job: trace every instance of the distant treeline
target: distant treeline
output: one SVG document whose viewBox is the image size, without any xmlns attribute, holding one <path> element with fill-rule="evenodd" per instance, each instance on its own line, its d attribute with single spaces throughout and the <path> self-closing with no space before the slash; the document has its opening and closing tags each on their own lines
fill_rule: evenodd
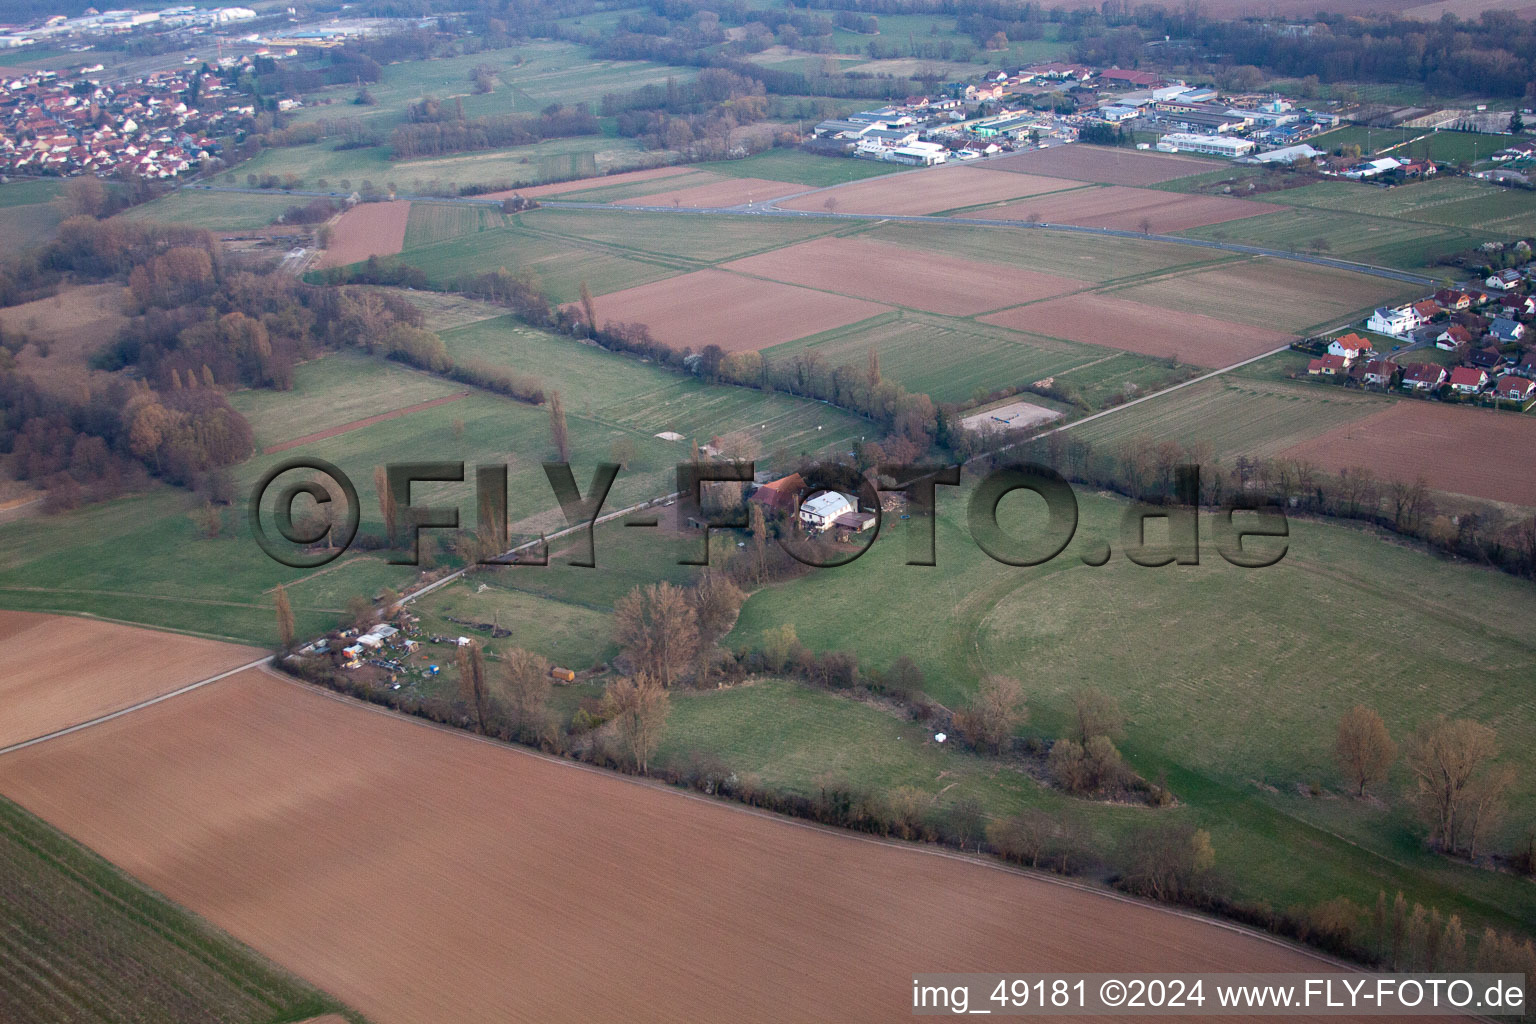
<svg viewBox="0 0 1536 1024">
<path fill-rule="evenodd" d="M 601 125 L 589 110 L 576 106 L 551 106 L 539 115 L 494 115 L 466 120 L 448 116 L 440 116 L 441 106 L 429 97 L 416 107 L 428 104 L 433 108 L 429 115 L 418 115 L 409 123 L 397 127 L 389 137 L 392 155 L 398 160 L 478 150 L 526 145 L 549 139 L 598 134 Z"/>
</svg>

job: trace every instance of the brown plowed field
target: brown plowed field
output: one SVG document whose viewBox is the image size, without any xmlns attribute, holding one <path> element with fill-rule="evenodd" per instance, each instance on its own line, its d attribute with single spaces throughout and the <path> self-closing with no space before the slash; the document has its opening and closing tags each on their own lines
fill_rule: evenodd
<svg viewBox="0 0 1536 1024">
<path fill-rule="evenodd" d="M 1211 224 L 1275 212 L 1275 204 L 1263 204 L 1222 196 L 1187 195 L 1119 186 L 1103 186 L 1029 198 L 984 212 L 987 217 L 1138 231 L 1148 228 L 1155 233 L 1170 233 Z"/>
<path fill-rule="evenodd" d="M 260 658 L 264 653 L 253 648 L 86 619 L 0 610 L 0 640 L 5 656 L 0 682 L 0 747 L 38 737 L 121 709 Z"/>
<path fill-rule="evenodd" d="M 383 256 L 398 254 L 402 249 L 411 205 L 409 201 L 360 203 L 342 215 L 332 229 L 331 242 L 319 261 L 321 267 L 343 266 L 364 260 L 373 255 Z"/>
<path fill-rule="evenodd" d="M 1167 310 L 1104 294 L 1081 294 L 1023 306 L 981 318 L 985 323 L 1159 357 L 1176 357 L 1183 362 L 1217 369 L 1290 343 L 1292 335 L 1193 314 L 1170 314 Z"/>
<path fill-rule="evenodd" d="M 1532 453 L 1536 451 L 1536 416 L 1403 399 L 1364 419 L 1342 425 L 1287 450 L 1281 457 L 1307 460 L 1328 470 L 1362 467 L 1371 469 L 1378 480 L 1411 482 L 1422 474 L 1432 489 L 1525 506 L 1536 506 L 1536 471 L 1532 471 Z"/>
<path fill-rule="evenodd" d="M 758 178 L 729 178 L 720 181 L 617 201 L 617 205 L 669 206 L 712 208 L 737 206 L 751 201 L 759 203 L 808 190 L 808 186 Z"/>
<path fill-rule="evenodd" d="M 692 347 L 696 351 L 714 343 L 726 351 L 758 350 L 861 320 L 889 311 L 889 307 L 861 300 L 768 281 L 756 280 L 718 270 L 704 270 L 601 296 L 595 302 L 599 321 L 639 322 L 648 325 L 654 338 L 676 348 Z"/>
<path fill-rule="evenodd" d="M 1035 175 L 1044 175 L 1105 184 L 1136 186 L 1149 185 L 1220 168 L 1223 163 L 1186 156 L 1073 144 L 1031 151 L 989 161 L 987 167 Z"/>
<path fill-rule="evenodd" d="M 980 204 L 995 202 L 1080 186 L 1078 182 L 1025 175 L 1015 175 L 987 169 L 957 165 L 947 165 L 938 168 L 873 178 L 816 192 L 780 203 L 783 209 L 823 211 L 829 199 L 836 199 L 835 212 L 899 215 L 923 215 Z"/>
<path fill-rule="evenodd" d="M 684 166 L 665 166 L 596 177 L 534 186 L 486 194 L 482 198 L 503 199 L 519 196 L 534 198 L 609 186 L 615 186 L 684 174 L 695 173 L 695 168 Z"/>
<path fill-rule="evenodd" d="M 826 237 L 725 264 L 727 269 L 949 315 L 969 315 L 1084 288 L 1087 284 L 1074 279 L 917 250 L 902 245 L 859 238 Z"/>
<path fill-rule="evenodd" d="M 1303 953 L 1237 930 L 970 862 L 798 825 L 402 720 L 251 671 L 102 725 L 0 758 L 0 790 L 181 904 L 382 1024 L 734 1021 L 896 1021 L 910 1019 L 910 973 L 917 971 L 1293 971 L 1327 969 Z"/>
<path fill-rule="evenodd" d="M 1213 316 L 1263 327 L 1278 327 L 1299 332 L 1310 326 L 1329 323 L 1354 312 L 1402 297 L 1422 295 L 1422 289 L 1377 277 L 1286 260 L 1260 258 L 1240 260 L 1206 269 L 1160 278 L 1117 291 L 1117 295 L 1183 312 Z"/>
</svg>

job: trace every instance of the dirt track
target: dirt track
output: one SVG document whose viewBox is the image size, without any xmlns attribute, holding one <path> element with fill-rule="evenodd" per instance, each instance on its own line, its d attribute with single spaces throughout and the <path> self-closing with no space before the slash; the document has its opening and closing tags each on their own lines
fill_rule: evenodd
<svg viewBox="0 0 1536 1024">
<path fill-rule="evenodd" d="M 943 314 L 968 315 L 1088 287 L 1084 282 L 1065 277 L 911 249 L 903 245 L 860 238 L 827 237 L 795 245 L 726 264 L 726 269 Z"/>
<path fill-rule="evenodd" d="M 383 1024 L 592 1021 L 891 1021 L 908 1019 L 910 971 L 1299 970 L 1319 967 L 1303 953 L 1234 930 L 960 860 L 802 826 L 541 758 L 345 703 L 253 670 L 102 725 L 0 758 L 0 790 L 168 895 Z"/>
<path fill-rule="evenodd" d="M 1421 474 L 1432 489 L 1526 506 L 1536 506 L 1536 473 L 1531 470 L 1532 451 L 1536 451 L 1536 417 L 1509 412 L 1461 408 L 1430 402 L 1402 400 L 1362 420 L 1342 425 L 1281 453 L 1283 458 L 1302 459 L 1332 471 L 1362 467 L 1371 469 L 1378 480 L 1411 482 Z"/>
<path fill-rule="evenodd" d="M 333 228 L 331 242 L 318 262 L 321 267 L 343 266 L 375 256 L 397 255 L 402 249 L 411 203 L 407 201 L 382 202 L 360 203 L 342 215 Z"/>
<path fill-rule="evenodd" d="M 6 658 L 0 676 L 0 748 L 113 712 L 259 658 L 264 653 L 253 648 L 79 618 L 0 610 L 0 641 Z"/>
</svg>

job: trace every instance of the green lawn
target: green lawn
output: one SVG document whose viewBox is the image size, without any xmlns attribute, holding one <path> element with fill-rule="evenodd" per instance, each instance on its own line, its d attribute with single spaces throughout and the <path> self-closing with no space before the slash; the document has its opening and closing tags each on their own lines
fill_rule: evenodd
<svg viewBox="0 0 1536 1024">
<path fill-rule="evenodd" d="M 194 189 L 182 189 L 170 193 L 149 203 L 131 208 L 120 215 L 125 219 L 202 227 L 217 231 L 233 231 L 266 227 L 291 207 L 305 205 L 311 199 L 277 193 L 269 194 L 213 192 Z"/>
<path fill-rule="evenodd" d="M 1191 237 L 1240 242 L 1290 251 L 1311 252 L 1435 276 L 1449 272 L 1440 263 L 1441 258 L 1477 245 L 1486 237 L 1461 229 L 1388 217 L 1365 216 L 1338 211 L 1298 208 L 1180 232 Z M 1266 197 L 1277 203 L 1285 202 L 1292 192 L 1280 192 Z"/>
<path fill-rule="evenodd" d="M 40 243 L 50 237 L 64 218 L 63 213 L 55 204 L 55 200 L 62 192 L 62 183 L 56 180 L 11 181 L 0 185 L 0 236 L 32 244 Z"/>
<path fill-rule="evenodd" d="M 0 949 L 0 1019 L 11 1021 L 69 1021 L 83 1024 L 151 1020 L 173 1024 L 278 1024 L 342 1010 L 336 1002 L 140 884 L 104 860 L 8 800 L 0 799 Z"/>
<path fill-rule="evenodd" d="M 858 159 L 820 156 L 795 149 L 774 148 L 743 159 L 699 164 L 698 168 L 736 177 L 752 177 L 803 184 L 812 187 L 824 187 L 881 175 L 905 169 L 895 164 Z"/>
</svg>

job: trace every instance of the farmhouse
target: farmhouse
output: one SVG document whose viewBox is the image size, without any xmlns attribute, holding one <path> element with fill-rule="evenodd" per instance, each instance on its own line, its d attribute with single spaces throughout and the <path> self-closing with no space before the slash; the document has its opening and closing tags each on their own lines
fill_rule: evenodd
<svg viewBox="0 0 1536 1024">
<path fill-rule="evenodd" d="M 793 510 L 799 494 L 805 487 L 805 482 L 799 473 L 793 473 L 788 476 L 760 485 L 752 494 L 749 499 L 771 510 L 786 512 Z"/>
<path fill-rule="evenodd" d="M 1449 385 L 1455 391 L 1461 394 L 1473 395 L 1478 393 L 1487 385 L 1489 378 L 1487 372 L 1482 369 L 1474 367 L 1457 367 L 1452 372 L 1449 379 Z"/>
<path fill-rule="evenodd" d="M 1366 328 L 1371 331 L 1395 337 L 1403 337 L 1410 333 L 1418 324 L 1418 318 L 1410 309 L 1398 308 L 1378 307 L 1367 321 Z"/>
<path fill-rule="evenodd" d="M 1345 361 L 1346 365 L 1365 354 L 1373 352 L 1373 344 L 1367 339 L 1354 333 L 1349 333 L 1330 342 L 1327 354 L 1342 357 Z"/>
<path fill-rule="evenodd" d="M 1434 364 L 1411 364 L 1403 368 L 1402 385 L 1405 389 L 1420 391 L 1431 391 L 1441 386 L 1447 378 L 1447 372 L 1444 367 Z"/>
<path fill-rule="evenodd" d="M 1465 345 L 1469 345 L 1473 339 L 1471 331 L 1461 325 L 1452 325 L 1438 335 L 1436 339 L 1436 348 L 1448 351 L 1453 351 Z"/>
<path fill-rule="evenodd" d="M 824 491 L 813 496 L 801 505 L 799 515 L 801 524 L 810 532 L 820 533 L 830 529 L 839 517 L 856 514 L 857 509 L 852 499 L 845 495 L 832 491 Z"/>
</svg>

